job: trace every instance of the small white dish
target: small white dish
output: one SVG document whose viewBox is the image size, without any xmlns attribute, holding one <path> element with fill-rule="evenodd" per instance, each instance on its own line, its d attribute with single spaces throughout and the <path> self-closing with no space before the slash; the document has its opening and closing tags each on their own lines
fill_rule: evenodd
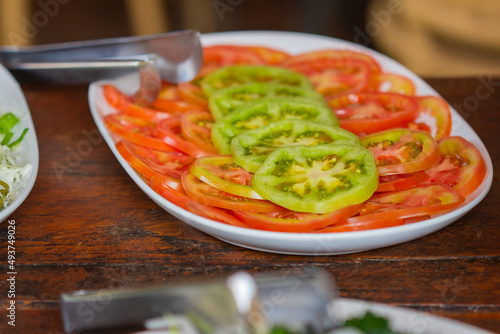
<svg viewBox="0 0 500 334">
<path fill-rule="evenodd" d="M 92 83 L 89 89 L 89 103 L 92 114 L 99 130 L 120 163 L 137 185 L 154 201 L 169 213 L 193 227 L 226 242 L 252 249 L 276 253 L 304 255 L 330 255 L 359 252 L 398 244 L 422 237 L 441 229 L 459 219 L 479 203 L 487 194 L 492 184 L 493 170 L 491 159 L 486 148 L 476 133 L 458 113 L 452 109 L 453 125 L 452 135 L 459 135 L 467 139 L 479 149 L 487 166 L 486 176 L 480 186 L 462 206 L 453 211 L 428 220 L 407 225 L 366 231 L 316 234 L 312 233 L 290 233 L 263 231 L 232 226 L 207 219 L 184 210 L 166 200 L 151 189 L 126 162 L 116 149 L 114 141 L 102 120 L 102 116 L 116 111 L 104 100 L 101 82 Z M 203 46 L 219 44 L 262 45 L 282 50 L 294 54 L 323 49 L 349 49 L 367 53 L 377 60 L 384 71 L 401 74 L 411 79 L 417 88 L 417 95 L 440 95 L 414 73 L 395 61 L 379 53 L 356 44 L 328 37 L 301 33 L 285 32 L 249 31 L 206 34 L 201 37 Z"/>
<path fill-rule="evenodd" d="M 28 176 L 22 179 L 20 187 L 20 193 L 7 207 L 0 211 L 0 223 L 8 218 L 24 201 L 32 190 L 37 176 L 39 164 L 39 155 L 37 139 L 35 130 L 29 109 L 25 98 L 19 85 L 8 71 L 4 67 L 0 65 L 0 115 L 11 112 L 18 117 L 20 121 L 13 129 L 14 134 L 13 138 L 18 138 L 26 127 L 29 129 L 26 135 L 20 145 L 13 154 L 17 166 L 24 166 L 29 163 L 33 168 Z"/>
</svg>

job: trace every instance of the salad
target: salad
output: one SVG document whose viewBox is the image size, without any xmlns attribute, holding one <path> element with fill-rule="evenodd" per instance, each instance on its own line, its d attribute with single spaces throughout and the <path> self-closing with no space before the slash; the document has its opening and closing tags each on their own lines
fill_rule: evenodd
<svg viewBox="0 0 500 334">
<path fill-rule="evenodd" d="M 376 60 L 369 55 L 348 50 L 324 50 L 294 55 L 267 47 L 216 45 L 204 48 L 204 64 L 196 80 L 178 85 L 164 83 L 159 98 L 149 107 L 134 104 L 130 98 L 111 85 L 103 85 L 103 95 L 116 112 L 103 117 L 104 123 L 115 137 L 118 151 L 158 194 L 182 208 L 209 219 L 240 227 L 285 232 L 324 233 L 364 230 L 411 224 L 457 208 L 470 196 L 481 183 L 486 173 L 485 163 L 478 149 L 462 137 L 450 136 L 452 125 L 450 109 L 446 101 L 436 96 L 417 96 L 414 84 L 404 76 L 384 72 Z"/>
<path fill-rule="evenodd" d="M 19 119 L 14 114 L 9 112 L 0 116 L 0 208 L 3 209 L 13 202 L 17 197 L 21 190 L 21 183 L 22 179 L 28 176 L 33 168 L 29 163 L 24 166 L 17 166 L 15 153 L 26 134 L 29 128 L 25 128 L 17 139 L 13 139 L 14 134 L 13 129 L 19 122 Z"/>
</svg>

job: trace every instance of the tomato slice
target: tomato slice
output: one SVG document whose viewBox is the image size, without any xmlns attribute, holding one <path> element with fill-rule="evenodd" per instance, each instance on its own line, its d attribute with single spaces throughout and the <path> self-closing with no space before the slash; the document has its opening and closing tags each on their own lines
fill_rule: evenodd
<svg viewBox="0 0 500 334">
<path fill-rule="evenodd" d="M 231 194 L 218 189 L 200 180 L 188 171 L 183 174 L 181 178 L 184 189 L 187 194 L 190 197 L 200 204 L 233 210 L 253 211 L 262 212 L 269 212 L 276 209 L 276 205 L 268 201 L 244 197 Z"/>
<path fill-rule="evenodd" d="M 186 203 L 187 210 L 193 213 L 206 218 L 223 223 L 234 226 L 240 227 L 244 227 L 248 228 L 249 226 L 245 224 L 236 218 L 230 211 L 219 208 L 203 205 L 193 201 L 191 201 Z"/>
<path fill-rule="evenodd" d="M 255 190 L 263 197 L 281 206 L 294 211 L 316 213 L 325 213 L 341 209 L 348 206 L 361 203 L 368 199 L 376 190 L 378 183 L 378 177 L 372 152 L 358 145 L 346 144 L 329 144 L 314 146 L 288 146 L 280 148 L 271 153 L 255 174 L 252 183 Z"/>
<path fill-rule="evenodd" d="M 328 104 L 337 115 L 341 127 L 358 135 L 364 135 L 398 127 L 402 127 L 412 120 L 414 120 L 418 113 L 417 104 L 412 98 L 407 96 L 393 93 L 355 93 L 338 96 L 328 100 Z"/>
<path fill-rule="evenodd" d="M 296 98 L 305 99 L 309 99 L 324 102 L 323 98 L 320 94 L 313 90 L 293 87 L 282 85 L 263 83 L 239 85 L 218 90 L 211 95 L 209 99 L 209 108 L 215 120 L 218 120 L 240 107 L 251 101 L 262 98 L 269 97 L 284 97 L 292 99 Z"/>
<path fill-rule="evenodd" d="M 322 214 L 308 213 L 304 213 L 293 211 L 279 207 L 274 211 L 266 213 L 262 213 L 242 211 L 234 211 L 235 216 L 240 219 L 252 228 L 263 230 L 285 232 L 294 232 L 298 233 L 307 232 L 311 232 L 333 224 L 352 216 L 358 212 L 360 205 L 354 205 L 331 212 Z"/>
<path fill-rule="evenodd" d="M 376 92 L 384 92 L 395 93 L 409 95 L 414 95 L 416 91 L 415 85 L 413 83 L 410 79 L 404 76 L 396 74 L 383 72 L 372 75 L 371 83 L 372 81 L 372 89 Z"/>
<path fill-rule="evenodd" d="M 324 103 L 307 100 L 292 99 L 273 97 L 275 98 L 263 98 L 252 101 L 237 109 L 215 123 L 212 129 L 212 140 L 219 153 L 227 155 L 232 154 L 231 140 L 236 136 L 246 131 L 258 128 L 280 120 L 297 120 L 312 121 L 321 124 L 333 126 L 338 124 L 336 117 Z"/>
<path fill-rule="evenodd" d="M 364 203 L 359 216 L 352 217 L 347 219 L 347 223 L 364 223 L 379 221 L 410 218 L 428 215 L 433 215 L 455 209 L 464 202 L 464 198 L 455 192 L 452 188 L 447 185 L 439 183 L 436 183 L 398 191 L 383 193 L 372 196 L 369 200 Z"/>
<path fill-rule="evenodd" d="M 205 95 L 209 96 L 219 89 L 226 88 L 237 85 L 256 83 L 267 83 L 283 85 L 297 88 L 313 90 L 313 87 L 307 77 L 297 72 L 285 68 L 268 66 L 244 65 L 235 65 L 217 69 L 201 80 L 201 87 Z"/>
<path fill-rule="evenodd" d="M 430 134 L 422 131 L 407 129 L 392 129 L 365 136 L 360 139 L 360 144 L 364 147 L 368 148 L 374 155 L 379 175 L 385 175 L 417 172 L 431 167 L 439 161 L 440 154 L 437 148 L 437 144 Z"/>
<path fill-rule="evenodd" d="M 425 171 L 429 176 L 429 182 L 440 182 L 451 186 L 461 196 L 466 197 L 473 193 L 480 185 L 486 173 L 486 166 L 479 150 L 472 144 L 461 137 L 455 136 L 442 139 L 438 142 L 438 147 L 441 157 L 438 163 Z"/>
<path fill-rule="evenodd" d="M 236 163 L 249 171 L 255 173 L 260 167 L 267 157 L 275 150 L 281 147 L 288 146 L 296 146 L 300 145 L 313 146 L 332 143 L 346 143 L 359 144 L 358 137 L 352 133 L 338 127 L 328 126 L 309 121 L 295 120 L 283 120 L 274 122 L 259 128 L 247 131 L 233 138 L 231 142 L 233 152 L 233 156 Z"/>
<path fill-rule="evenodd" d="M 208 105 L 207 98 L 203 92 L 200 86 L 193 82 L 189 82 L 187 83 L 183 83 L 179 84 L 179 93 L 183 100 L 188 103 L 199 107 L 205 110 L 208 109 Z"/>
<path fill-rule="evenodd" d="M 282 51 L 267 47 L 261 46 L 247 46 L 246 48 L 252 51 L 258 55 L 268 64 L 272 65 L 276 65 L 280 64 L 287 59 L 291 57 L 288 53 Z"/>
<path fill-rule="evenodd" d="M 294 64 L 291 68 L 308 76 L 317 91 L 327 98 L 336 96 L 342 94 L 368 91 L 370 87 L 370 83 L 371 73 L 370 64 L 364 61 L 355 59 L 323 59 L 319 60 L 309 61 Z"/>
<path fill-rule="evenodd" d="M 162 178 L 158 178 L 157 176 L 153 176 L 150 180 L 150 185 L 153 190 L 166 199 L 172 203 L 186 210 L 189 210 L 187 204 L 195 201 L 191 197 L 187 196 L 182 188 L 177 190 L 169 186 Z"/>
<path fill-rule="evenodd" d="M 404 219 L 378 220 L 366 221 L 350 221 L 349 223 L 347 219 L 343 221 L 343 222 L 314 231 L 316 233 L 331 233 L 348 232 L 368 230 L 384 228 L 397 226 L 404 225 L 407 221 Z"/>
<path fill-rule="evenodd" d="M 218 153 L 214 146 L 211 140 L 211 128 L 213 127 L 214 121 L 212 115 L 208 112 L 196 110 L 193 110 L 186 113 L 181 116 L 181 132 L 185 139 L 193 143 L 198 147 L 205 151 L 213 153 Z"/>
<path fill-rule="evenodd" d="M 179 152 L 179 151 L 156 137 L 156 127 L 150 123 L 140 119 L 132 119 L 129 117 L 118 114 L 111 114 L 102 118 L 109 130 L 124 139 L 136 144 L 150 147 L 162 151 Z"/>
<path fill-rule="evenodd" d="M 297 64 L 305 62 L 313 63 L 316 61 L 327 61 L 329 60 L 333 62 L 337 60 L 350 61 L 362 61 L 370 65 L 370 69 L 372 73 L 377 73 L 381 71 L 380 66 L 376 60 L 372 57 L 367 54 L 358 52 L 351 50 L 347 49 L 329 50 L 322 50 L 305 53 L 299 55 L 293 56 L 282 63 L 282 66 L 294 68 L 293 67 Z"/>
<path fill-rule="evenodd" d="M 158 137 L 162 139 L 166 144 L 170 145 L 191 156 L 195 158 L 217 154 L 215 150 L 215 152 L 211 152 L 203 150 L 194 143 L 187 140 L 184 137 L 181 130 L 181 117 L 171 117 L 173 118 L 166 119 L 158 123 L 157 127 L 158 133 Z"/>
<path fill-rule="evenodd" d="M 407 127 L 426 131 L 432 134 L 436 140 L 438 140 L 449 136 L 452 128 L 452 118 L 448 103 L 440 97 L 432 96 L 425 96 L 423 97 L 414 97 L 418 104 L 418 113 L 416 119 L 408 124 Z"/>
<path fill-rule="evenodd" d="M 244 46 L 226 45 L 214 45 L 212 46 L 208 46 L 203 48 L 204 58 L 204 65 L 215 66 L 221 67 L 222 66 L 227 66 L 237 64 L 264 64 L 266 61 L 258 54 L 253 50 L 249 48 Z"/>
<path fill-rule="evenodd" d="M 133 103 L 130 97 L 122 93 L 115 87 L 111 85 L 103 85 L 103 94 L 107 101 L 111 106 L 127 115 L 153 122 L 157 122 L 163 119 L 168 118 L 173 116 L 182 109 L 171 106 L 169 109 L 164 109 L 160 110 L 146 107 Z"/>
<path fill-rule="evenodd" d="M 129 165 L 146 178 L 150 179 L 154 176 L 166 183 L 170 187 L 176 190 L 182 190 L 181 179 L 180 180 L 182 173 L 189 169 L 192 160 L 186 160 L 182 153 L 164 152 L 157 151 L 146 147 L 142 147 L 126 141 L 121 141 L 116 144 L 117 149 L 125 160 L 129 163 Z M 152 156 L 157 155 L 157 160 Z M 158 159 L 164 159 L 163 163 Z"/>
<path fill-rule="evenodd" d="M 236 164 L 231 156 L 210 156 L 198 158 L 190 168 L 191 173 L 201 180 L 218 189 L 232 194 L 244 197 L 258 199 L 263 199 L 251 186 L 251 181 L 254 175 Z"/>
<path fill-rule="evenodd" d="M 376 192 L 383 192 L 401 190 L 415 187 L 419 185 L 427 182 L 429 178 L 425 171 L 419 171 L 419 172 L 404 174 L 396 174 L 383 176 L 379 176 L 379 184 Z"/>
</svg>

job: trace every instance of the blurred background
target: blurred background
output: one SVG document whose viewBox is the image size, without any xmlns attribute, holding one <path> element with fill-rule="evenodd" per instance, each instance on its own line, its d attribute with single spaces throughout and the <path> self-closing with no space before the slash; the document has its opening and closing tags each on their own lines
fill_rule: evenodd
<svg viewBox="0 0 500 334">
<path fill-rule="evenodd" d="M 500 1 L 496 0 L 275 0 L 0 0 L 0 45 L 29 45 L 157 33 L 188 28 L 196 29 L 203 33 L 240 30 L 280 30 L 305 32 L 330 36 L 358 43 L 377 50 L 399 61 L 421 76 L 457 76 L 500 75 Z"/>
</svg>

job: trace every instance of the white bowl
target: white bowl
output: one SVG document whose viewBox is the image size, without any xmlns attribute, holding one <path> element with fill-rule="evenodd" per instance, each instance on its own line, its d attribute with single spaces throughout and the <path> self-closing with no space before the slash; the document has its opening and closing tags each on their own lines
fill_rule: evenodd
<svg viewBox="0 0 500 334">
<path fill-rule="evenodd" d="M 18 197 L 11 202 L 6 208 L 0 211 L 0 223 L 8 217 L 18 208 L 27 197 L 34 185 L 39 167 L 39 155 L 37 139 L 35 130 L 29 109 L 21 89 L 19 85 L 8 71 L 4 67 L 0 65 L 0 116 L 10 111 L 20 119 L 19 123 L 13 129 L 14 134 L 13 138 L 18 138 L 25 128 L 29 129 L 26 135 L 20 145 L 13 154 L 16 158 L 16 165 L 21 166 L 29 164 L 33 167 L 28 177 L 23 178 L 21 185 L 21 191 Z"/>
<path fill-rule="evenodd" d="M 434 232 L 454 222 L 467 213 L 485 197 L 491 187 L 493 176 L 493 169 L 491 159 L 486 148 L 474 131 L 458 113 L 452 109 L 453 125 L 452 135 L 459 135 L 467 139 L 479 149 L 487 166 L 486 176 L 480 186 L 463 205 L 452 212 L 417 223 L 401 226 L 365 231 L 317 234 L 311 233 L 288 233 L 257 230 L 232 226 L 207 219 L 184 210 L 166 200 L 151 189 L 126 162 L 116 150 L 114 142 L 102 120 L 102 116 L 116 111 L 108 105 L 102 94 L 102 82 L 92 83 L 89 89 L 89 102 L 92 114 L 99 130 L 120 163 L 137 185 L 154 201 L 169 213 L 193 227 L 226 242 L 248 248 L 275 253 L 306 255 L 329 255 L 359 252 L 393 245 L 416 239 Z M 349 49 L 367 53 L 377 60 L 384 71 L 402 74 L 412 80 L 416 86 L 418 95 L 439 95 L 436 91 L 411 71 L 393 60 L 370 49 L 349 42 L 327 37 L 302 33 L 282 32 L 249 31 L 206 34 L 201 37 L 204 46 L 219 44 L 262 45 L 282 50 L 294 54 L 330 48 L 337 49 Z"/>
</svg>

